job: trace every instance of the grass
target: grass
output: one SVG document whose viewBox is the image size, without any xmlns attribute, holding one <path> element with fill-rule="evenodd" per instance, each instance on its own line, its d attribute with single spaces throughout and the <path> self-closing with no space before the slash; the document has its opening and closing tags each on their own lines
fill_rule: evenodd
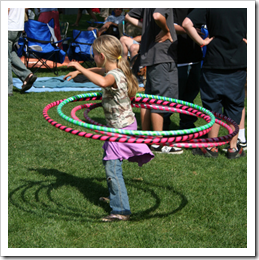
<svg viewBox="0 0 259 260">
<path fill-rule="evenodd" d="M 109 205 L 98 201 L 98 197 L 108 195 L 104 169 L 102 165 L 102 142 L 79 137 L 59 130 L 44 120 L 42 113 L 44 107 L 54 101 L 74 96 L 78 92 L 50 92 L 21 94 L 14 89 L 14 96 L 8 98 L 8 220 L 8 248 L 15 248 L 247 248 L 247 157 L 229 161 L 221 150 L 218 159 L 213 159 L 193 156 L 190 149 L 185 149 L 183 155 L 156 154 L 152 161 L 140 168 L 135 164 L 124 161 L 123 166 L 124 176 L 129 195 L 132 213 L 131 222 L 101 223 L 100 218 L 110 213 Z M 54 108 L 49 111 L 49 116 L 59 123 L 81 130 L 85 130 L 61 119 Z M 90 112 L 90 116 L 98 122 L 105 122 L 101 107 Z M 64 106 L 64 112 L 69 115 L 72 108 L 82 101 Z M 174 114 L 171 118 L 173 128 L 179 124 L 179 114 Z M 51 73 L 39 71 L 37 76 L 55 76 Z M 60 68 L 60 76 L 67 73 L 66 68 Z M 134 109 L 139 123 L 139 109 Z M 198 120 L 196 126 L 204 124 L 204 120 Z M 201 106 L 200 96 L 194 102 Z M 76 114 L 83 119 L 83 110 Z M 221 129 L 220 135 L 225 135 L 227 130 Z"/>
</svg>

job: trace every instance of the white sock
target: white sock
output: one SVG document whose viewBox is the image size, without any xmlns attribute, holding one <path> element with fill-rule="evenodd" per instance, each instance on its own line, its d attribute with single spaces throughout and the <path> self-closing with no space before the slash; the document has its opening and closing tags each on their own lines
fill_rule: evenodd
<svg viewBox="0 0 259 260">
<path fill-rule="evenodd" d="M 239 129 L 239 131 L 238 138 L 239 138 L 241 142 L 246 142 L 245 133 L 245 129 Z"/>
</svg>

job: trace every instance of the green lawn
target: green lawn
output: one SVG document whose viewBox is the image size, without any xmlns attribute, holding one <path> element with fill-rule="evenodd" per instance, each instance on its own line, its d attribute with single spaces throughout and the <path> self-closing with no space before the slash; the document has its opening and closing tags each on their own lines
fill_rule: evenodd
<svg viewBox="0 0 259 260">
<path fill-rule="evenodd" d="M 14 90 L 14 97 L 8 97 L 8 238 L 8 248 L 219 248 L 247 248 L 247 157 L 229 161 L 221 150 L 218 159 L 213 159 L 193 156 L 191 149 L 185 149 L 183 155 L 156 154 L 152 161 L 140 168 L 135 164 L 124 161 L 123 168 L 125 181 L 128 191 L 132 214 L 130 222 L 102 223 L 100 218 L 110 213 L 109 205 L 98 201 L 98 197 L 108 195 L 105 173 L 102 163 L 102 142 L 73 135 L 60 130 L 50 125 L 43 117 L 42 111 L 46 105 L 55 101 L 73 96 L 82 92 L 53 92 L 20 94 L 18 90 Z M 52 108 L 49 112 L 50 117 L 62 124 L 86 131 L 61 119 L 57 113 L 56 108 Z M 104 116 L 101 107 L 90 112 L 90 116 L 98 122 L 104 122 Z M 84 102 L 66 104 L 64 110 L 68 115 L 73 107 Z M 173 128 L 179 124 L 179 114 L 174 114 L 171 118 Z M 55 76 L 51 73 L 41 70 L 37 76 Z M 134 109 L 140 129 L 139 109 Z M 60 68 L 59 76 L 67 73 L 66 68 Z M 78 116 L 83 120 L 83 111 L 78 111 Z M 194 102 L 201 106 L 200 96 Z M 220 135 L 225 135 L 227 130 L 221 129 Z M 196 125 L 201 125 L 205 122 L 200 119 Z"/>
</svg>

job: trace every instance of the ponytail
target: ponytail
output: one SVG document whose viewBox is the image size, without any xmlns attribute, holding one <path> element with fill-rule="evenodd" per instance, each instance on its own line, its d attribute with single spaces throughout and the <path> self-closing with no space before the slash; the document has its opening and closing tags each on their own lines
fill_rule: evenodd
<svg viewBox="0 0 259 260">
<path fill-rule="evenodd" d="M 127 81 L 128 93 L 129 97 L 134 97 L 137 93 L 139 88 L 138 81 L 135 75 L 133 74 L 131 68 L 130 70 L 130 65 L 128 61 L 127 60 L 123 58 L 119 58 L 117 61 L 118 68 L 123 72 L 125 76 Z"/>
</svg>

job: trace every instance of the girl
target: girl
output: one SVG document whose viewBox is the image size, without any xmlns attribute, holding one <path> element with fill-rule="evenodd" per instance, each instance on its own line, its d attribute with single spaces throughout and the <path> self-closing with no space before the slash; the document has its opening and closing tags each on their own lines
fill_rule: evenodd
<svg viewBox="0 0 259 260">
<path fill-rule="evenodd" d="M 102 103 L 107 125 L 110 127 L 137 130 L 137 123 L 134 114 L 132 110 L 130 97 L 134 97 L 138 90 L 138 82 L 130 69 L 128 61 L 121 57 L 122 53 L 122 46 L 120 42 L 116 37 L 109 35 L 104 35 L 97 38 L 92 45 L 95 62 L 98 68 L 93 68 L 87 69 L 83 67 L 77 62 L 69 62 L 68 67 L 75 67 L 77 71 L 71 72 L 63 78 L 70 80 L 81 73 L 86 76 L 89 80 L 103 89 Z M 109 192 L 109 198 L 101 197 L 100 200 L 105 201 L 110 201 L 110 206 L 112 210 L 110 215 L 103 218 L 102 221 L 128 220 L 131 213 L 129 203 L 127 192 L 122 173 L 122 163 L 124 158 L 132 162 L 138 162 L 139 166 L 150 161 L 154 156 L 146 144 L 136 144 L 113 142 L 105 142 L 103 146 L 104 151 L 103 162 L 106 172 L 107 181 Z"/>
</svg>

